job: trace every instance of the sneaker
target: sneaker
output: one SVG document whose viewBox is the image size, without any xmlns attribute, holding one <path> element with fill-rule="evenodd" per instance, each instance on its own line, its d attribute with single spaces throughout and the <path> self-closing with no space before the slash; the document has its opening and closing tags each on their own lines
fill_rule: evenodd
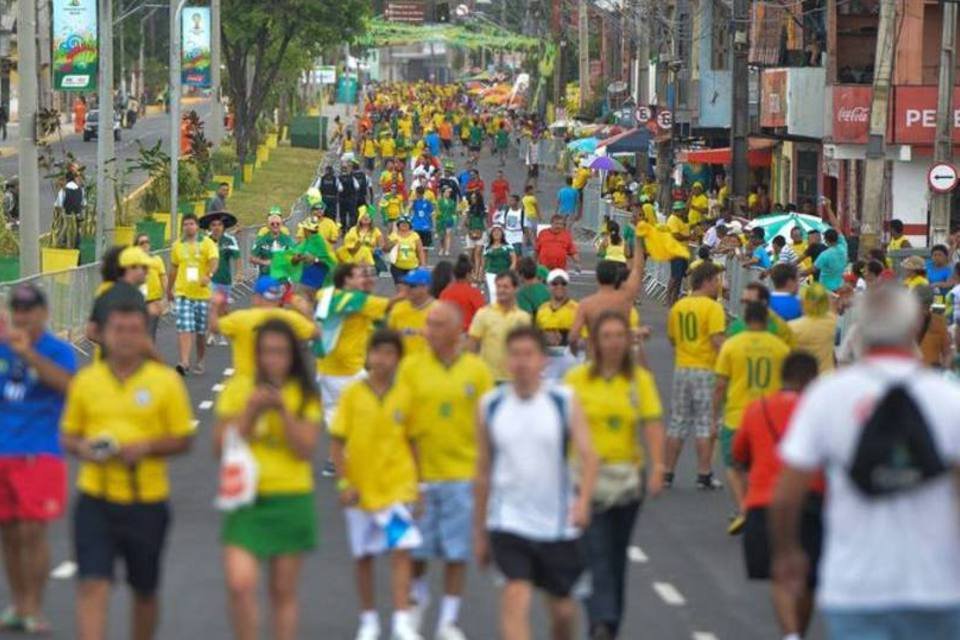
<svg viewBox="0 0 960 640">
<path fill-rule="evenodd" d="M 188 366 L 178 363 L 174 368 L 181 377 L 186 377 L 188 370 Z"/>
<path fill-rule="evenodd" d="M 745 515 L 739 513 L 732 516 L 727 529 L 727 533 L 732 536 L 739 535 L 743 530 L 745 523 Z"/>
<path fill-rule="evenodd" d="M 212 334 L 211 334 L 207 336 L 206 342 L 207 346 L 212 346 L 214 345 L 216 341 L 216 337 Z"/>
<path fill-rule="evenodd" d="M 663 472 L 663 488 L 672 488 L 675 475 L 673 472 Z"/>
<path fill-rule="evenodd" d="M 21 632 L 30 635 L 47 635 L 51 633 L 52 629 L 49 623 L 44 619 L 34 616 L 22 618 Z"/>
<path fill-rule="evenodd" d="M 699 490 L 714 490 L 721 489 L 724 485 L 711 473 L 706 474 L 698 474 L 696 484 L 696 488 Z"/>
<path fill-rule="evenodd" d="M 332 460 L 327 460 L 324 464 L 321 471 L 321 475 L 324 477 L 329 478 L 335 477 L 336 471 L 334 464 Z"/>
<path fill-rule="evenodd" d="M 364 625 L 359 628 L 354 640 L 380 640 L 380 631 L 379 627 L 371 625 Z"/>
<path fill-rule="evenodd" d="M 417 631 L 410 622 L 403 624 L 395 624 L 391 636 L 391 640 L 424 640 L 422 636 Z"/>
<path fill-rule="evenodd" d="M 450 623 L 444 625 L 438 629 L 434 640 L 468 640 L 466 635 L 455 624 Z"/>
<path fill-rule="evenodd" d="M 221 335 L 218 339 L 217 344 L 219 346 L 229 346 L 229 342 L 226 338 L 226 337 Z"/>
<path fill-rule="evenodd" d="M 0 613 L 0 631 L 19 631 L 23 629 L 23 621 L 17 613 L 13 606 L 9 606 Z"/>
<path fill-rule="evenodd" d="M 430 603 L 429 599 L 422 602 L 419 602 L 412 598 L 411 599 L 412 603 L 408 610 L 409 611 L 411 623 L 414 629 L 418 631 L 422 628 L 422 623 Z"/>
<path fill-rule="evenodd" d="M 191 373 L 198 375 L 202 375 L 205 371 L 205 365 L 201 362 L 199 362 L 191 368 Z"/>
</svg>

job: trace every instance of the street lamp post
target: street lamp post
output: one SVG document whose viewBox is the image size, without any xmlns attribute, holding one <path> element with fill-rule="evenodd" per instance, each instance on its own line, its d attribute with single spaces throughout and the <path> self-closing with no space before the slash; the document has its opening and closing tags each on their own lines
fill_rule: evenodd
<svg viewBox="0 0 960 640">
<path fill-rule="evenodd" d="M 212 96 L 210 126 L 211 140 L 218 145 L 223 140 L 224 118 L 221 84 L 221 0 L 211 0 L 211 92 Z"/>
<path fill-rule="evenodd" d="M 20 118 L 18 156 L 20 220 L 20 275 L 24 278 L 40 272 L 39 229 L 39 182 L 38 151 L 35 138 L 38 102 L 37 49 L 36 43 L 37 21 L 36 5 L 32 2 L 20 2 L 18 8 L 18 44 L 20 81 L 19 92 L 19 114 Z"/>
<path fill-rule="evenodd" d="M 169 67 L 170 73 L 169 80 L 170 140 L 170 201 L 171 213 L 170 226 L 171 238 L 179 238 L 178 183 L 178 170 L 180 143 L 180 105 L 181 83 L 181 28 L 180 23 L 182 10 L 188 0 L 170 0 L 170 50 Z"/>
<path fill-rule="evenodd" d="M 99 242 L 95 242 L 95 256 L 98 260 L 108 247 L 113 245 L 115 230 L 115 212 L 113 206 L 113 198 L 108 195 L 111 191 L 110 178 L 107 172 L 111 161 L 115 164 L 113 85 L 113 33 L 112 0 L 99 0 L 100 30 L 100 54 L 98 64 L 98 128 L 97 151 L 97 200 L 96 211 Z M 115 179 L 119 179 L 120 168 L 114 165 Z"/>
</svg>

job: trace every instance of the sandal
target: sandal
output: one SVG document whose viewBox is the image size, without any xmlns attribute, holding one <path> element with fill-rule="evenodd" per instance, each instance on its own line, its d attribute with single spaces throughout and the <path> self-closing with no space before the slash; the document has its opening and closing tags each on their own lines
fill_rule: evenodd
<svg viewBox="0 0 960 640">
<path fill-rule="evenodd" d="M 0 630 L 5 631 L 20 631 L 23 627 L 23 621 L 17 613 L 13 606 L 9 606 L 0 613 Z"/>
<path fill-rule="evenodd" d="M 20 631 L 25 634 L 34 635 L 49 635 L 52 631 L 51 625 L 44 619 L 37 616 L 30 616 L 22 619 L 21 624 Z"/>
</svg>

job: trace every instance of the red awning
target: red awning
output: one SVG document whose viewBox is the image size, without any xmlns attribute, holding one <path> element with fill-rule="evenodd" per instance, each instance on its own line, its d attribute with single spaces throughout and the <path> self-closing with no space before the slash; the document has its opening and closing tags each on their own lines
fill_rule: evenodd
<svg viewBox="0 0 960 640">
<path fill-rule="evenodd" d="M 730 146 L 721 148 L 689 150 L 681 153 L 681 160 L 690 163 L 728 165 L 732 163 L 732 152 Z M 748 166 L 755 168 L 771 167 L 772 162 L 772 148 L 777 141 L 766 139 L 750 139 L 748 143 L 749 147 L 747 155 Z"/>
</svg>

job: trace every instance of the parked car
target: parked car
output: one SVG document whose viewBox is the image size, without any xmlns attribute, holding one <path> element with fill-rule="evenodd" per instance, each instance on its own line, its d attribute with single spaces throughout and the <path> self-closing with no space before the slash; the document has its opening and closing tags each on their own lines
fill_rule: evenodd
<svg viewBox="0 0 960 640">
<path fill-rule="evenodd" d="M 83 140 L 88 141 L 98 137 L 98 126 L 99 114 L 98 110 L 92 110 L 87 113 L 83 133 Z M 120 141 L 121 137 L 121 125 L 119 116 L 115 113 L 114 117 L 113 130 L 114 140 Z"/>
</svg>

